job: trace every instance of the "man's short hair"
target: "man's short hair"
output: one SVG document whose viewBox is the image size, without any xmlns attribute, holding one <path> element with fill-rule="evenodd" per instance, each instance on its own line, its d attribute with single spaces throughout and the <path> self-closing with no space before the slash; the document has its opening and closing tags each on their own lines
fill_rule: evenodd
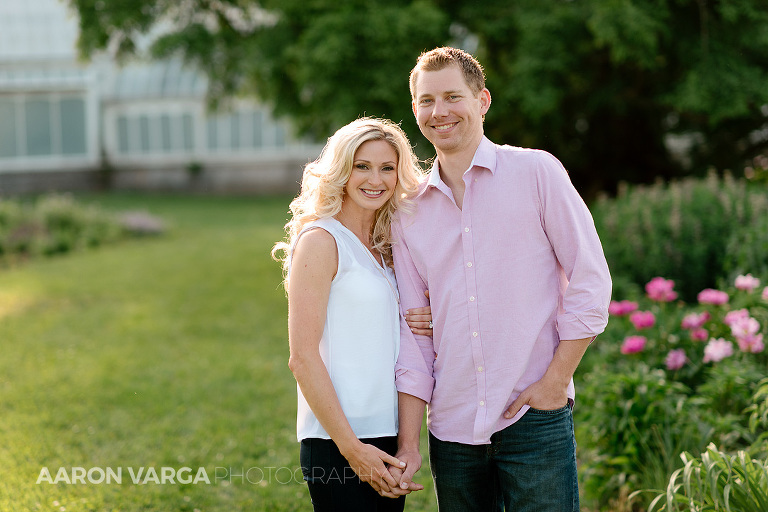
<svg viewBox="0 0 768 512">
<path fill-rule="evenodd" d="M 420 71 L 439 71 L 451 65 L 457 65 L 462 72 L 466 83 L 474 94 L 478 94 L 481 90 L 485 88 L 485 77 L 483 69 L 479 62 L 471 55 L 463 50 L 451 47 L 440 47 L 423 53 L 418 57 L 416 65 L 411 72 L 409 82 L 412 99 L 416 97 L 415 85 Z"/>
</svg>

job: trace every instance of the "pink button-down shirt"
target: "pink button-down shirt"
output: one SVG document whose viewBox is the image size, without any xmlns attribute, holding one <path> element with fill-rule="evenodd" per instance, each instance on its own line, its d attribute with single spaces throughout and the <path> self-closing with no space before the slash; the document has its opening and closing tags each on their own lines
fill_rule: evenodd
<svg viewBox="0 0 768 512">
<path fill-rule="evenodd" d="M 401 349 L 396 368 L 397 390 L 428 401 L 428 428 L 438 439 L 469 444 L 487 444 L 492 434 L 512 424 L 528 410 L 527 405 L 513 419 L 505 419 L 502 414 L 525 388 L 543 376 L 560 341 L 593 337 L 602 332 L 607 322 L 612 281 L 591 215 L 559 161 L 544 151 L 496 145 L 484 136 L 464 177 L 465 187 L 462 210 L 457 207 L 450 189 L 440 178 L 437 162 L 418 192 L 412 212 L 401 211 L 393 222 L 394 258 L 402 311 L 428 303 L 422 292 L 429 288 L 434 327 L 434 338 L 413 335 L 403 320 L 401 328 Z M 574 399 L 572 380 L 567 394 Z"/>
</svg>

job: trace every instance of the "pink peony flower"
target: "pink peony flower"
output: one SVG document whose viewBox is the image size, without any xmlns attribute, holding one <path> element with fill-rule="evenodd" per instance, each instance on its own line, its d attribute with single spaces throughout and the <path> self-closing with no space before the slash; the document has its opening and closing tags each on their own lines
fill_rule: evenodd
<svg viewBox="0 0 768 512">
<path fill-rule="evenodd" d="M 677 370 L 681 368 L 686 363 L 687 359 L 684 349 L 677 349 L 675 350 L 671 350 L 668 354 L 665 361 L 667 369 L 672 370 Z"/>
<path fill-rule="evenodd" d="M 756 335 L 750 335 L 743 337 L 737 338 L 737 342 L 741 351 L 751 353 L 758 353 L 764 351 L 763 334 L 758 334 Z"/>
<path fill-rule="evenodd" d="M 762 299 L 768 301 L 768 286 L 766 286 L 763 291 L 762 294 Z"/>
<path fill-rule="evenodd" d="M 690 336 L 693 341 L 706 341 L 709 336 L 708 330 L 701 328 L 697 328 L 699 329 L 694 329 L 690 331 Z"/>
<path fill-rule="evenodd" d="M 621 347 L 621 354 L 630 354 L 640 352 L 644 349 L 647 339 L 643 336 L 629 336 L 625 338 L 625 339 Z"/>
<path fill-rule="evenodd" d="M 752 291 L 760 285 L 760 280 L 754 277 L 750 274 L 745 275 L 739 275 L 735 280 L 735 287 L 741 290 Z"/>
<path fill-rule="evenodd" d="M 718 362 L 727 357 L 731 356 L 733 353 L 733 345 L 732 343 L 721 338 L 714 339 L 713 337 L 705 347 L 703 361 L 704 363 L 711 362 Z"/>
<path fill-rule="evenodd" d="M 618 301 L 611 301 L 609 305 L 609 314 L 617 316 L 623 316 L 628 314 L 638 309 L 638 303 L 626 300 Z"/>
<path fill-rule="evenodd" d="M 734 323 L 729 325 L 735 338 L 743 338 L 754 335 L 760 330 L 760 323 L 755 319 L 750 317 L 738 318 Z"/>
<path fill-rule="evenodd" d="M 702 327 L 704 323 L 710 319 L 709 313 L 705 311 L 699 314 L 693 313 L 686 315 L 683 319 L 681 323 L 682 328 L 687 329 L 697 329 Z"/>
<path fill-rule="evenodd" d="M 705 289 L 698 294 L 698 299 L 699 303 L 704 304 L 720 305 L 728 303 L 729 298 L 726 292 L 721 291 L 712 289 Z"/>
<path fill-rule="evenodd" d="M 677 293 L 673 291 L 674 281 L 665 279 L 661 277 L 656 277 L 646 284 L 645 289 L 647 294 L 650 299 L 661 302 L 669 302 L 675 300 L 677 297 Z"/>
<path fill-rule="evenodd" d="M 735 310 L 728 312 L 725 316 L 723 321 L 726 325 L 731 326 L 738 321 L 745 318 L 749 318 L 749 312 L 745 309 L 741 309 L 739 310 Z"/>
<path fill-rule="evenodd" d="M 655 323 L 655 317 L 653 313 L 648 311 L 636 311 L 630 315 L 630 320 L 634 327 L 639 330 L 652 327 Z"/>
</svg>

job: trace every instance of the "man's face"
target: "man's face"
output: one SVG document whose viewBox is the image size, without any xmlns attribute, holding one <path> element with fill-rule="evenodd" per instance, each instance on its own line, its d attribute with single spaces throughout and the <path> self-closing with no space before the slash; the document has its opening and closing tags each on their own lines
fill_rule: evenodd
<svg viewBox="0 0 768 512">
<path fill-rule="evenodd" d="M 459 67 L 452 65 L 438 71 L 422 71 L 418 74 L 415 84 L 415 97 L 412 105 L 420 130 L 439 152 L 446 154 L 456 153 L 466 150 L 474 151 L 483 133 L 482 117 L 487 111 L 490 104 L 490 94 L 486 88 L 475 95 L 466 82 Z"/>
</svg>

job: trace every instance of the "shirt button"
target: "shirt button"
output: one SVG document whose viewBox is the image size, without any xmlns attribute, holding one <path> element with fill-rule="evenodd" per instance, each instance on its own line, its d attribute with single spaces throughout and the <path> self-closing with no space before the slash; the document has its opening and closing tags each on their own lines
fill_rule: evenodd
<svg viewBox="0 0 768 512">
<path fill-rule="evenodd" d="M 473 332 L 472 335 L 473 337 L 477 337 L 478 336 L 478 332 Z"/>
<path fill-rule="evenodd" d="M 464 230 L 465 232 L 469 232 L 470 230 L 470 228 L 469 227 L 465 227 Z"/>
<path fill-rule="evenodd" d="M 479 404 L 480 406 L 484 406 L 485 404 L 485 402 L 484 401 L 480 401 Z"/>
<path fill-rule="evenodd" d="M 475 297 L 473 296 L 472 296 L 468 299 L 471 301 L 475 301 Z"/>
<path fill-rule="evenodd" d="M 483 366 L 479 366 L 477 369 L 478 372 L 482 372 L 484 370 Z"/>
<path fill-rule="evenodd" d="M 472 267 L 473 263 L 472 265 L 472 262 L 467 262 L 467 267 Z"/>
</svg>

